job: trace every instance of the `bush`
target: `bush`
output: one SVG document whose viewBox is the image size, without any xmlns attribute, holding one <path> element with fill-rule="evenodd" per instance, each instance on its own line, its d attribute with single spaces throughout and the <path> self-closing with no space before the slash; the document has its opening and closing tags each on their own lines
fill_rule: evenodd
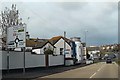
<svg viewBox="0 0 120 80">
<path fill-rule="evenodd" d="M 43 53 L 45 54 L 49 54 L 47 55 L 52 54 L 53 56 L 53 50 L 49 49 L 48 49 Z"/>
</svg>

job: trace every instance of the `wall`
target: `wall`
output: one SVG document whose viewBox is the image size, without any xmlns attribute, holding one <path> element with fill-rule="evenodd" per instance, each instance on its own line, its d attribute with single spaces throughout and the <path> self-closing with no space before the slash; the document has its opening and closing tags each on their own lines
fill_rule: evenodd
<svg viewBox="0 0 120 80">
<path fill-rule="evenodd" d="M 56 48 L 56 54 L 58 54 L 59 56 L 60 52 L 60 48 L 64 48 L 64 40 L 62 38 L 54 45 Z M 66 49 L 72 50 L 71 49 L 71 48 L 68 44 L 67 42 L 66 45 Z M 71 54 L 71 51 L 70 52 Z"/>
<path fill-rule="evenodd" d="M 39 55 L 31 54 L 30 52 L 26 52 L 25 55 L 25 59 L 26 67 L 25 65 L 26 68 L 35 67 L 41 67 L 45 66 L 45 56 L 43 55 Z M 10 69 L 14 69 L 23 68 L 23 52 L 10 52 L 9 55 L 10 53 L 9 57 L 10 55 L 9 60 L 9 67 Z M 3 67 L 1 68 L 0 69 L 8 69 L 7 68 L 7 52 L 6 51 L 2 51 L 4 52 L 0 53 L 0 59 L 2 55 L 2 64 L 0 64 L 0 68 L 1 66 Z"/>
<path fill-rule="evenodd" d="M 9 59 L 10 57 L 9 65 L 10 70 L 11 69 L 18 68 L 23 68 L 23 53 L 21 52 L 10 52 L 9 55 L 10 53 L 9 57 L 10 55 Z"/>
<path fill-rule="evenodd" d="M 26 68 L 39 67 L 45 67 L 46 66 L 45 63 L 45 55 L 41 55 L 31 54 L 30 52 L 26 52 L 25 55 L 25 64 L 26 62 L 25 66 Z M 10 52 L 9 55 L 10 56 L 9 59 L 9 68 L 12 69 L 16 69 L 23 68 L 23 61 L 24 63 L 23 59 L 24 55 L 23 57 L 23 52 Z M 49 66 L 51 66 L 64 65 L 64 56 L 62 55 L 55 56 L 51 55 L 49 55 Z M 3 70 L 7 69 L 7 52 L 5 51 L 1 52 L 0 53 L 0 59 L 2 59 L 0 63 L 0 70 L 3 69 Z"/>
<path fill-rule="evenodd" d="M 74 65 L 74 61 L 72 60 L 66 60 L 65 62 L 66 66 Z"/>
<path fill-rule="evenodd" d="M 0 49 L 0 80 L 2 80 L 2 70 L 1 72 L 2 66 L 2 55 L 1 57 L 2 53 L 1 55 L 2 51 Z"/>
<path fill-rule="evenodd" d="M 3 69 L 7 69 L 7 53 L 6 55 L 7 52 L 0 51 L 0 58 L 2 58 L 2 60 L 0 64 L 0 70 Z M 3 55 L 3 53 L 4 53 L 4 54 Z"/>
<path fill-rule="evenodd" d="M 76 47 L 76 54 L 77 52 L 76 57 L 78 61 L 78 63 L 81 63 L 82 62 L 84 58 L 83 57 L 83 47 L 80 41 L 75 41 Z"/>
<path fill-rule="evenodd" d="M 51 55 L 49 55 L 49 66 L 64 65 L 64 56 L 62 55 L 55 56 Z"/>
<path fill-rule="evenodd" d="M 40 49 L 40 53 L 43 54 L 44 54 L 44 48 L 48 49 L 51 48 L 49 49 L 54 50 L 54 47 L 49 43 L 48 43 Z"/>
<path fill-rule="evenodd" d="M 31 52 L 36 52 L 36 54 L 44 54 L 44 48 L 48 49 L 55 50 L 55 48 L 49 43 L 46 44 L 46 45 L 41 48 L 31 50 L 33 51 Z M 54 51 L 54 52 L 55 52 L 56 51 Z"/>
<path fill-rule="evenodd" d="M 45 55 L 39 55 L 33 54 L 26 52 L 26 57 L 25 61 L 26 65 L 26 68 L 35 67 L 44 67 L 45 65 Z"/>
</svg>

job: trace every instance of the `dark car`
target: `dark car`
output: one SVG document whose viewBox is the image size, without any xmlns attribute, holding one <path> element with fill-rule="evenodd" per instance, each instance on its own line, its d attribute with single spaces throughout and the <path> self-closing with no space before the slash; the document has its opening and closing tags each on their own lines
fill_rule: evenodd
<svg viewBox="0 0 120 80">
<path fill-rule="evenodd" d="M 112 59 L 111 58 L 107 58 L 106 61 L 106 63 L 112 63 Z"/>
</svg>

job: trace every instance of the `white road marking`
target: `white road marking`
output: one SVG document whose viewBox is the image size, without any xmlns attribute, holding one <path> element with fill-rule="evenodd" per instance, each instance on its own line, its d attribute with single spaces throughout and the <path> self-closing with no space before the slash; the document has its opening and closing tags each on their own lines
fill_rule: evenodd
<svg viewBox="0 0 120 80">
<path fill-rule="evenodd" d="M 102 69 L 100 68 L 96 71 L 100 71 Z"/>
<path fill-rule="evenodd" d="M 104 66 L 103 64 L 97 71 L 99 72 Z M 94 76 L 98 73 L 96 72 L 89 78 L 93 78 L 93 76 Z"/>
<path fill-rule="evenodd" d="M 79 68 L 75 69 L 74 69 L 62 72 L 58 73 L 57 74 L 62 74 L 67 72 L 67 73 L 71 71 L 79 70 L 88 68 L 93 66 L 100 65 L 102 63 L 98 63 L 96 64 L 92 64 L 87 66 L 81 67 L 78 69 Z M 51 76 L 55 76 L 56 74 L 53 74 L 51 75 L 40 77 L 43 78 Z M 95 73 L 89 78 L 91 78 L 95 75 L 97 74 Z"/>
<path fill-rule="evenodd" d="M 103 65 L 96 71 L 100 71 L 102 69 L 104 65 Z"/>
<path fill-rule="evenodd" d="M 90 77 L 91 78 L 96 75 L 96 72 Z"/>
</svg>

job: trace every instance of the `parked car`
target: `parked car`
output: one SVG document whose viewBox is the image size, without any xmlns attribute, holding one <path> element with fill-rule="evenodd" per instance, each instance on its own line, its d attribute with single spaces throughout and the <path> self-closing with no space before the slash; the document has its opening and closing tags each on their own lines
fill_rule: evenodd
<svg viewBox="0 0 120 80">
<path fill-rule="evenodd" d="M 112 63 L 112 59 L 111 58 L 107 58 L 106 61 L 106 63 Z"/>
<path fill-rule="evenodd" d="M 114 58 L 116 58 L 116 55 L 114 54 L 110 54 L 109 57 L 113 59 Z"/>
<path fill-rule="evenodd" d="M 95 62 L 91 59 L 87 59 L 89 60 L 86 60 L 86 64 L 91 64 Z"/>
</svg>

